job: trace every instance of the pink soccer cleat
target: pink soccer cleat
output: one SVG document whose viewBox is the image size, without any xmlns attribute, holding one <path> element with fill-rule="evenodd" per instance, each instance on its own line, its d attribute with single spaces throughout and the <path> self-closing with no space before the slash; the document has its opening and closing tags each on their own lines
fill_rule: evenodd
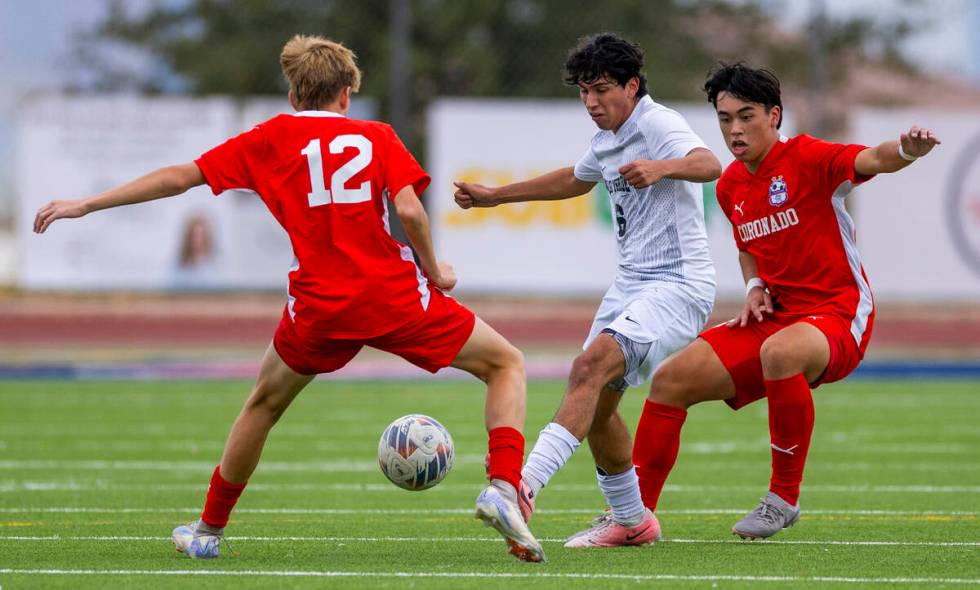
<svg viewBox="0 0 980 590">
<path fill-rule="evenodd" d="M 533 514 L 535 506 L 535 494 L 522 478 L 518 491 L 518 507 L 522 517 L 526 523 L 529 523 L 530 519 Z"/>
<path fill-rule="evenodd" d="M 612 517 L 596 519 L 592 527 L 569 538 L 563 547 L 570 548 L 608 547 L 637 546 L 653 543 L 661 538 L 661 530 L 658 520 L 648 508 L 641 523 L 633 527 L 628 527 L 617 522 Z"/>
</svg>

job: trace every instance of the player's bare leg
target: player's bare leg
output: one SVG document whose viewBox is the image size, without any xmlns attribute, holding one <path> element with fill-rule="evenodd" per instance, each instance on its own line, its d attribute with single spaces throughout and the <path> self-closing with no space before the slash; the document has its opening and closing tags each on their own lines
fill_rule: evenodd
<svg viewBox="0 0 980 590">
<path fill-rule="evenodd" d="M 702 402 L 730 399 L 735 396 L 735 384 L 721 360 L 710 345 L 704 340 L 698 337 L 689 345 L 667 358 L 656 370 L 648 397 L 649 401 L 684 409 Z"/>
<path fill-rule="evenodd" d="M 269 432 L 295 397 L 315 376 L 296 374 L 281 359 L 271 344 L 265 354 L 256 384 L 234 424 L 226 444 L 220 465 L 212 476 L 203 513 L 199 521 L 175 528 L 172 535 L 177 550 L 193 558 L 218 558 L 218 546 L 231 511 L 256 467 Z"/>
<path fill-rule="evenodd" d="M 600 394 L 593 423 L 588 435 L 589 446 L 595 460 L 600 488 L 611 509 L 593 520 L 590 527 L 569 537 L 565 546 L 576 548 L 601 547 L 613 547 L 648 544 L 660 538 L 659 524 L 653 514 L 644 507 L 641 500 L 631 456 L 632 441 L 628 427 L 617 409 L 623 394 L 622 389 L 606 386 Z"/>
<path fill-rule="evenodd" d="M 705 401 L 727 399 L 735 396 L 735 387 L 730 375 L 710 345 L 702 339 L 697 339 L 689 345 L 668 358 L 655 372 L 649 394 L 644 406 L 636 432 L 633 450 L 633 461 L 635 465 L 644 505 L 651 511 L 655 511 L 663 486 L 676 461 L 680 442 L 680 434 L 690 406 Z"/>
<path fill-rule="evenodd" d="M 282 361 L 271 343 L 264 356 L 257 381 L 234 424 L 227 440 L 220 466 L 221 474 L 229 483 L 243 483 L 252 475 L 260 458 L 268 433 L 302 389 L 314 379 L 315 375 L 303 375 L 295 372 Z"/>
<path fill-rule="evenodd" d="M 469 372 L 487 384 L 485 423 L 490 437 L 488 469 L 491 484 L 481 492 L 476 503 L 476 517 L 499 531 L 508 544 L 510 552 L 521 560 L 539 562 L 544 560 L 543 549 L 528 528 L 518 505 L 518 491 L 521 486 L 520 466 L 523 460 L 524 441 L 522 433 L 526 409 L 526 375 L 523 354 L 482 320 L 476 318 L 473 332 L 451 365 Z"/>
<path fill-rule="evenodd" d="M 560 424 L 580 441 L 584 439 L 592 427 L 600 397 L 600 392 L 611 382 L 623 376 L 625 359 L 619 345 L 609 333 L 603 333 L 598 335 L 589 347 L 574 359 L 565 394 L 553 420 Z"/>
<path fill-rule="evenodd" d="M 541 431 L 524 467 L 523 476 L 532 494 L 536 496 L 549 480 L 570 458 L 592 427 L 601 391 L 611 382 L 623 376 L 625 359 L 619 345 L 609 333 L 602 333 L 595 338 L 586 350 L 574 360 L 565 393 L 555 417 Z"/>
<path fill-rule="evenodd" d="M 515 347 L 480 318 L 477 317 L 472 334 L 450 366 L 469 372 L 487 384 L 487 398 L 485 412 L 485 422 L 488 430 L 503 426 L 508 426 L 519 430 L 523 429 L 526 410 L 526 374 L 523 353 Z"/>
<path fill-rule="evenodd" d="M 617 409 L 623 394 L 622 390 L 608 386 L 602 390 L 592 427 L 587 437 L 589 448 L 597 468 L 597 473 L 618 474 L 633 468 L 631 454 L 632 440 L 629 429 Z M 612 509 L 608 508 L 592 520 L 591 528 L 612 518 Z M 580 535 L 589 529 L 575 533 L 570 538 Z"/>
<path fill-rule="evenodd" d="M 587 435 L 589 446 L 597 467 L 608 473 L 621 473 L 633 466 L 631 452 L 632 446 L 632 437 L 628 426 L 618 411 L 618 406 L 624 393 L 620 389 L 608 387 L 603 388 L 600 394 L 593 423 Z"/>
<path fill-rule="evenodd" d="M 827 367 L 830 357 L 830 347 L 824 334 L 812 324 L 800 322 L 787 327 L 769 337 L 762 345 L 760 354 L 769 405 L 769 419 L 772 453 L 772 474 L 769 490 L 754 511 L 733 526 L 733 533 L 743 538 L 756 539 L 769 537 L 794 524 L 800 517 L 799 492 L 814 422 L 814 410 L 809 383 L 816 381 Z"/>
<path fill-rule="evenodd" d="M 765 341 L 760 351 L 760 359 L 762 363 L 764 377 L 768 380 L 783 379 L 802 373 L 809 382 L 815 382 L 822 374 L 830 361 L 830 348 L 825 335 L 814 325 L 800 321 L 777 332 Z"/>
</svg>

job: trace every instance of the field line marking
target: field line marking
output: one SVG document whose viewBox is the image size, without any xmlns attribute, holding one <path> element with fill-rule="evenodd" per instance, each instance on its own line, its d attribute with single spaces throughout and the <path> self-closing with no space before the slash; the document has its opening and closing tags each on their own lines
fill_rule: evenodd
<svg viewBox="0 0 980 590">
<path fill-rule="evenodd" d="M 237 542 L 430 542 L 500 542 L 500 537 L 377 537 L 337 536 L 228 536 L 229 540 Z M 904 541 L 875 541 L 767 540 L 755 544 L 789 545 L 842 546 L 920 546 L 943 547 L 973 547 L 980 546 L 980 541 L 948 542 Z M 59 541 L 137 541 L 148 542 L 169 541 L 171 537 L 163 536 L 69 536 L 52 535 L 48 536 L 0 536 L 0 541 L 26 541 L 30 542 Z M 700 544 L 746 544 L 745 541 L 734 539 L 663 539 L 657 543 Z M 539 538 L 544 542 L 566 542 L 566 538 Z"/>
<path fill-rule="evenodd" d="M 338 515 L 403 515 L 426 514 L 471 514 L 472 508 L 393 509 L 292 508 L 238 508 L 235 513 L 268 514 L 315 514 Z M 165 513 L 200 512 L 200 507 L 154 508 L 111 508 L 89 507 L 44 507 L 42 508 L 0 508 L 0 513 Z M 807 514 L 868 515 L 951 516 L 977 516 L 978 512 L 964 511 L 914 511 L 892 510 L 829 510 L 807 510 Z M 732 508 L 728 509 L 689 509 L 659 510 L 657 514 L 688 514 L 699 515 L 744 514 L 745 508 Z M 539 514 L 593 514 L 599 511 L 595 508 L 571 508 L 569 509 L 540 509 Z"/>
<path fill-rule="evenodd" d="M 215 461 L 164 461 L 142 460 L 30 460 L 0 460 L 0 470 L 69 470 L 73 469 L 89 471 L 155 471 L 210 472 L 214 470 Z M 980 471 L 980 466 L 969 462 L 941 463 L 924 461 L 912 463 L 814 463 L 810 469 L 841 471 L 872 471 L 895 470 L 919 472 L 934 471 Z M 263 462 L 261 467 L 265 472 L 361 472 L 378 470 L 377 460 L 350 461 L 350 460 L 337 461 L 289 462 Z M 693 461 L 686 466 L 716 470 L 743 469 L 747 467 L 758 467 L 759 461 L 737 461 L 700 463 Z M 456 464 L 483 465 L 484 455 L 457 455 Z"/>
<path fill-rule="evenodd" d="M 144 490 L 189 491 L 206 491 L 207 482 L 174 484 L 117 484 L 113 482 L 82 483 L 71 481 L 0 480 L 0 493 L 64 491 L 101 491 L 115 490 L 138 491 Z M 891 485 L 803 485 L 802 491 L 812 493 L 857 493 L 980 494 L 980 486 Z M 374 493 L 404 493 L 401 489 L 386 483 L 341 483 L 327 484 L 305 483 L 292 484 L 254 483 L 249 486 L 249 492 L 316 491 L 350 491 Z M 757 491 L 760 486 L 738 485 L 731 486 L 709 485 L 668 485 L 663 488 L 666 493 L 699 493 Z M 595 484 L 556 484 L 548 487 L 549 493 L 560 492 L 591 492 L 597 489 Z M 480 491 L 486 486 L 482 484 L 447 484 L 432 489 L 438 492 Z"/>
<path fill-rule="evenodd" d="M 473 514 L 473 508 L 368 509 L 318 508 L 236 508 L 236 514 L 313 514 L 336 515 L 404 515 L 427 514 Z M 0 508 L 0 513 L 9 514 L 40 513 L 163 513 L 172 514 L 190 512 L 200 512 L 200 507 L 152 508 L 65 507 L 12 508 Z M 859 510 L 811 509 L 804 512 L 809 515 L 909 516 L 964 516 L 977 517 L 980 513 L 974 511 L 953 511 Z M 721 508 L 719 509 L 676 509 L 658 510 L 658 514 L 691 515 L 744 515 L 746 508 Z M 538 514 L 596 514 L 600 511 L 596 507 L 586 508 L 552 509 L 539 509 Z"/>
<path fill-rule="evenodd" d="M 973 585 L 980 584 L 980 578 L 833 577 L 827 576 L 764 576 L 718 575 L 624 574 L 533 572 L 524 573 L 502 572 L 391 572 L 334 571 L 205 570 L 150 570 L 26 569 L 2 568 L 0 574 L 39 575 L 168 576 L 223 576 L 236 577 L 255 576 L 278 577 L 320 577 L 445 578 L 512 578 L 519 579 L 542 578 L 653 581 L 736 581 L 759 582 L 814 582 L 866 584 L 870 583 L 893 584 L 956 584 Z"/>
</svg>

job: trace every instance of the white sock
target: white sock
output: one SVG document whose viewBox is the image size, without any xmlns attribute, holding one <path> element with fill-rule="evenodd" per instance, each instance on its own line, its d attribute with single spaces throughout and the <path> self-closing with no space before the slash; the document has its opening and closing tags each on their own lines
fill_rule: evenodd
<svg viewBox="0 0 980 590">
<path fill-rule="evenodd" d="M 512 484 L 504 480 L 498 479 L 494 479 L 489 483 L 494 487 L 509 500 L 515 503 L 518 502 L 517 491 Z"/>
<path fill-rule="evenodd" d="M 633 466 L 627 471 L 613 475 L 604 475 L 597 471 L 598 483 L 601 491 L 612 510 L 612 515 L 615 521 L 629 527 L 638 526 L 643 520 L 646 509 L 642 501 L 636 473 Z"/>
<path fill-rule="evenodd" d="M 522 479 L 527 483 L 535 496 L 548 482 L 553 475 L 565 464 L 581 443 L 578 439 L 557 422 L 551 422 L 539 433 L 539 437 L 529 455 L 526 463 L 522 471 Z"/>
</svg>

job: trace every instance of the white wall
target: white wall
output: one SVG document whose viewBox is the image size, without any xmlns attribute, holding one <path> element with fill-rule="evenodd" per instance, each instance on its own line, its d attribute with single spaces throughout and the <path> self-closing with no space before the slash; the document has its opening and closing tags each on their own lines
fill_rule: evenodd
<svg viewBox="0 0 980 590">
<path fill-rule="evenodd" d="M 215 198 L 207 186 L 194 189 L 182 196 L 99 212 L 78 220 L 56 222 L 43 236 L 32 234 L 32 220 L 37 209 L 51 199 L 76 198 L 96 193 L 166 165 L 189 162 L 229 137 L 290 108 L 285 99 L 254 98 L 240 105 L 230 99 L 150 98 L 131 96 L 67 97 L 51 94 L 26 102 L 18 116 L 17 179 L 17 285 L 28 288 L 86 290 L 91 289 L 167 289 L 284 288 L 286 274 L 293 258 L 288 238 L 256 195 L 234 190 Z M 196 267 L 181 267 L 178 263 L 181 244 L 191 218 L 206 218 L 215 247 L 211 258 Z M 373 103 L 359 100 L 352 105 L 352 116 L 367 117 L 373 113 Z"/>
<path fill-rule="evenodd" d="M 928 300 L 980 302 L 980 112 L 943 112 L 916 110 L 862 110 L 852 114 L 852 141 L 870 145 L 894 138 L 914 124 L 932 127 L 943 142 L 931 154 L 896 174 L 882 175 L 856 189 L 852 204 L 864 266 L 878 300 Z"/>
</svg>

